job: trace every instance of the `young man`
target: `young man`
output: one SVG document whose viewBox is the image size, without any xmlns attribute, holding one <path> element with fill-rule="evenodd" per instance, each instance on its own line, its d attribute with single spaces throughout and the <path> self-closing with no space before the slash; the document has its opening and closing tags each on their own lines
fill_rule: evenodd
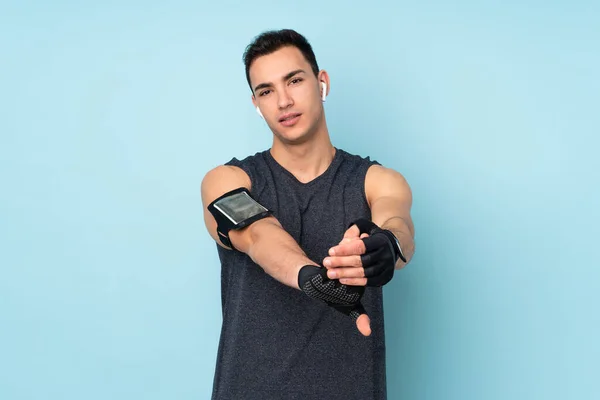
<svg viewBox="0 0 600 400">
<path fill-rule="evenodd" d="M 327 72 L 319 69 L 311 47 L 303 36 L 292 30 L 264 32 L 248 46 L 244 55 L 248 83 L 252 92 L 252 102 L 273 133 L 273 147 L 241 160 L 234 158 L 208 172 L 203 180 L 201 189 L 206 227 L 216 242 L 221 263 L 223 323 L 219 346 L 212 399 L 236 399 L 342 399 L 386 399 L 385 349 L 382 286 L 391 280 L 395 271 L 410 261 L 414 252 L 414 229 L 410 214 L 412 202 L 411 190 L 402 175 L 377 163 L 334 147 L 330 141 L 323 105 L 331 84 Z"/>
</svg>

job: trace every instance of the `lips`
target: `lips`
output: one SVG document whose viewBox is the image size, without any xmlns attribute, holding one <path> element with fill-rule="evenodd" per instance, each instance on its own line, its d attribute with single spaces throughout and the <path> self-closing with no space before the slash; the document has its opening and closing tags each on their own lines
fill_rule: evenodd
<svg viewBox="0 0 600 400">
<path fill-rule="evenodd" d="M 296 117 L 300 115 L 300 113 L 286 113 L 288 114 L 284 114 L 279 120 L 279 122 L 283 122 L 284 121 L 289 120 Z"/>
<path fill-rule="evenodd" d="M 299 119 L 301 115 L 300 113 L 288 113 L 284 115 L 279 119 L 280 123 L 285 126 L 291 126 L 295 124 Z"/>
</svg>

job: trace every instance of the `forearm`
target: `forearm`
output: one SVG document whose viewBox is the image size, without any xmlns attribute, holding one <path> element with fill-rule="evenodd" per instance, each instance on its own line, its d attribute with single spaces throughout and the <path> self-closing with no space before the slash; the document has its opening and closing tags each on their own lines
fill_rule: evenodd
<svg viewBox="0 0 600 400">
<path fill-rule="evenodd" d="M 318 265 L 309 259 L 291 235 L 287 233 L 275 218 L 268 218 L 257 221 L 242 231 L 230 231 L 230 238 L 236 249 L 245 253 L 269 275 L 278 281 L 288 286 L 298 289 L 298 272 L 304 265 Z"/>
<path fill-rule="evenodd" d="M 396 269 L 402 268 L 410 262 L 415 252 L 414 232 L 406 221 L 400 217 L 393 217 L 386 220 L 381 226 L 382 229 L 386 229 L 392 232 L 398 240 L 404 256 L 405 256 L 407 262 L 404 262 L 399 258 L 396 264 Z"/>
</svg>

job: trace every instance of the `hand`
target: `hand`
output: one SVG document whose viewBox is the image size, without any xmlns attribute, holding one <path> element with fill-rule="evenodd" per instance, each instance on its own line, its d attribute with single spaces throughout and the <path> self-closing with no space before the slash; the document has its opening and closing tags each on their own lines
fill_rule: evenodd
<svg viewBox="0 0 600 400">
<path fill-rule="evenodd" d="M 333 257 L 323 259 L 323 264 L 327 269 L 341 268 L 345 267 L 349 270 L 342 273 L 345 274 L 362 276 L 360 278 L 345 278 L 339 279 L 340 283 L 349 285 L 362 286 L 366 286 L 366 278 L 362 278 L 363 274 L 361 265 L 351 266 L 353 265 L 340 265 L 341 260 L 334 262 L 334 265 L 331 264 Z M 362 254 L 360 251 L 360 245 L 355 246 L 338 246 L 345 244 L 370 236 L 366 233 L 361 233 L 357 225 L 353 224 L 345 232 L 342 239 L 337 246 L 330 249 L 330 256 L 331 254 L 331 249 L 341 249 L 346 252 L 346 255 L 358 255 Z M 332 279 L 336 279 L 333 271 L 328 273 L 328 277 Z M 361 272 L 355 271 L 350 271 L 351 268 L 361 268 Z M 336 274 L 340 271 L 339 269 L 334 273 Z M 352 251 L 352 249 L 356 249 L 356 251 Z"/>
<path fill-rule="evenodd" d="M 339 244 L 348 243 L 361 238 L 368 237 L 368 233 L 360 233 L 360 231 L 356 225 L 352 225 L 352 226 L 348 228 L 344 234 L 342 239 Z M 369 336 L 371 332 L 370 325 L 370 317 L 366 314 L 361 314 L 356 321 L 357 327 L 361 333 L 366 336 Z M 347 279 L 347 282 L 339 282 L 343 284 L 352 285 L 352 281 Z M 365 334 L 366 331 L 369 334 Z"/>
<path fill-rule="evenodd" d="M 329 252 L 330 256 L 323 259 L 323 265 L 329 269 L 328 274 L 329 279 L 339 279 L 342 284 L 361 286 L 382 286 L 388 283 L 393 276 L 397 260 L 400 256 L 395 249 L 394 243 L 395 239 L 391 232 L 380 228 L 375 224 L 364 219 L 358 219 L 346 232 L 340 244 L 331 248 Z"/>
<path fill-rule="evenodd" d="M 364 293 L 364 287 L 349 286 L 341 284 L 338 280 L 332 280 L 327 277 L 327 269 L 311 265 L 306 265 L 300 269 L 298 280 L 298 286 L 308 296 L 324 302 L 338 311 L 356 320 L 356 324 L 359 331 L 365 336 L 371 335 L 370 320 L 363 307 L 360 301 Z"/>
</svg>

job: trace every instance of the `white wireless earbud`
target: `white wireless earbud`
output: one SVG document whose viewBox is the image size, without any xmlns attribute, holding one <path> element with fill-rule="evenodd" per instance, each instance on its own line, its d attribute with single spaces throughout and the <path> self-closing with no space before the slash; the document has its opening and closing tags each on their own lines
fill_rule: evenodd
<svg viewBox="0 0 600 400">
<path fill-rule="evenodd" d="M 258 106 L 256 106 L 256 110 L 259 116 L 264 119 L 264 117 L 261 112 Z"/>
<path fill-rule="evenodd" d="M 321 82 L 322 90 L 322 101 L 324 102 L 326 101 L 327 93 L 327 84 L 325 82 Z"/>
</svg>

